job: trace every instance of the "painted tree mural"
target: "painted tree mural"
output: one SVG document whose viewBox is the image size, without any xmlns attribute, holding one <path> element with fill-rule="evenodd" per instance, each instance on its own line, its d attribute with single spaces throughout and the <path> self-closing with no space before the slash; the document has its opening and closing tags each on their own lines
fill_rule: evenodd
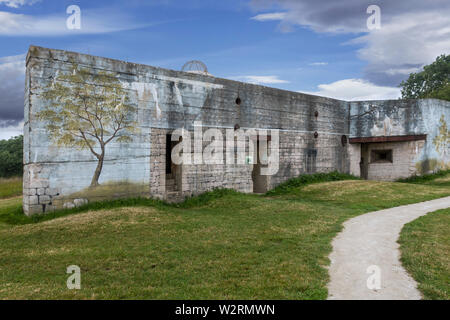
<svg viewBox="0 0 450 320">
<path fill-rule="evenodd" d="M 99 71 L 94 74 L 88 70 L 73 63 L 71 72 L 64 74 L 58 74 L 44 90 L 43 96 L 50 103 L 38 114 L 38 118 L 46 122 L 46 128 L 52 141 L 59 146 L 66 146 L 89 150 L 95 156 L 98 161 L 90 186 L 94 187 L 98 185 L 104 162 L 107 145 L 114 140 L 118 142 L 132 142 L 132 134 L 137 131 L 135 119 L 137 108 L 132 105 L 126 92 L 121 85 L 120 81 L 113 75 L 103 71 Z"/>
<path fill-rule="evenodd" d="M 433 139 L 433 143 L 435 147 L 437 152 L 443 154 L 445 159 L 447 155 L 447 150 L 450 143 L 450 132 L 448 129 L 445 119 L 443 114 L 440 119 L 440 123 L 439 132 L 437 136 Z"/>
</svg>

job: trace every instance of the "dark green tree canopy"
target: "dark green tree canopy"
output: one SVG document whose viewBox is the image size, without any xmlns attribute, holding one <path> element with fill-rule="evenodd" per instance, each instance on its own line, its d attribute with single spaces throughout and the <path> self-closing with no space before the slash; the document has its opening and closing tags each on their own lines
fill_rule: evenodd
<svg viewBox="0 0 450 320">
<path fill-rule="evenodd" d="M 23 172 L 23 137 L 22 135 L 15 137 L 6 140 L 0 140 L 0 177 L 22 176 Z"/>
<path fill-rule="evenodd" d="M 424 70 L 418 73 L 412 73 L 407 80 L 403 81 L 400 85 L 402 88 L 402 98 L 411 98 L 415 99 L 420 98 L 435 98 L 450 101 L 450 55 L 444 54 L 436 58 L 436 61 L 431 64 L 424 67 Z"/>
</svg>

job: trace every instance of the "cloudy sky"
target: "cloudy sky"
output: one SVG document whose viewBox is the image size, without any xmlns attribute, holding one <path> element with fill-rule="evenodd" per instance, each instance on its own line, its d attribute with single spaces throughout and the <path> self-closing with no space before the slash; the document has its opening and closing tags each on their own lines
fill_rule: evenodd
<svg viewBox="0 0 450 320">
<path fill-rule="evenodd" d="M 0 140 L 22 133 L 23 109 L 24 60 L 29 44 L 80 52 L 179 70 L 187 60 L 198 59 L 206 63 L 210 72 L 216 76 L 285 89 L 322 95 L 347 100 L 387 99 L 400 97 L 398 84 L 411 73 L 434 61 L 438 55 L 450 52 L 450 1 L 446 0 L 319 0 L 229 0 L 223 1 L 201 0 L 101 0 L 95 1 L 59 0 L 0 0 L 0 111 Z M 68 17 L 67 8 L 71 5 L 78 5 L 81 10 L 81 29 L 67 29 L 66 22 Z M 377 5 L 381 11 L 381 24 L 379 29 L 368 29 L 367 22 L 374 12 L 367 12 L 370 5 Z"/>
</svg>

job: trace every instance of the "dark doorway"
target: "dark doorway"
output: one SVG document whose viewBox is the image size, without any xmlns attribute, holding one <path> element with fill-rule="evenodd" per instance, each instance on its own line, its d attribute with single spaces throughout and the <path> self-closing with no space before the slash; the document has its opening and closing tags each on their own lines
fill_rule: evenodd
<svg viewBox="0 0 450 320">
<path fill-rule="evenodd" d="M 181 167 L 173 163 L 171 154 L 173 149 L 180 141 L 172 141 L 172 135 L 167 133 L 166 138 L 166 149 L 165 164 L 166 178 L 165 182 L 166 192 L 174 192 L 178 191 L 179 180 L 181 177 Z"/>
<path fill-rule="evenodd" d="M 172 147 L 171 135 L 167 133 L 166 137 L 166 157 L 165 161 L 166 165 L 166 174 L 171 174 L 172 172 L 172 167 L 171 169 L 172 163 L 171 155 Z"/>
<path fill-rule="evenodd" d="M 267 137 L 267 142 L 259 139 L 259 136 L 256 140 L 256 143 L 254 159 L 256 159 L 256 163 L 253 164 L 252 176 L 253 186 L 253 193 L 266 193 L 269 188 L 269 182 L 270 176 L 261 174 L 261 169 L 268 167 L 266 158 L 264 162 L 260 157 L 261 148 L 264 148 L 263 152 L 268 158 L 268 150 L 267 152 L 269 141 L 271 141 L 270 136 Z M 267 163 L 262 165 L 262 162 Z"/>
<path fill-rule="evenodd" d="M 361 144 L 361 152 L 360 171 L 360 177 L 367 180 L 368 179 L 369 161 L 369 149 L 368 144 Z"/>
</svg>

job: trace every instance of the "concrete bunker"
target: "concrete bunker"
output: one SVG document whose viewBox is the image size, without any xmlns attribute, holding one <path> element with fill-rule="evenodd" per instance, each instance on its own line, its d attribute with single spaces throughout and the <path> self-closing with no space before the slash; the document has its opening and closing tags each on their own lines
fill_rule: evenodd
<svg viewBox="0 0 450 320">
<path fill-rule="evenodd" d="M 349 173 L 369 179 L 390 180 L 450 167 L 450 146 L 447 122 L 450 123 L 450 103 L 434 99 L 414 100 L 366 101 L 350 102 L 288 91 L 213 77 L 206 73 L 182 72 L 59 50 L 31 46 L 26 59 L 23 210 L 29 215 L 82 205 L 92 201 L 141 196 L 176 201 L 217 188 L 226 188 L 248 193 L 263 193 L 291 178 L 304 174 L 336 171 Z M 68 144 L 58 145 L 49 133 L 50 119 L 43 116 L 51 104 L 56 112 L 66 108 L 65 103 L 50 99 L 44 92 L 51 86 L 63 86 L 69 91 L 77 83 L 70 78 L 77 74 L 93 79 L 97 74 L 107 74 L 123 95 L 127 109 L 117 105 L 129 122 L 129 133 L 126 138 L 111 141 L 103 153 L 101 173 L 92 185 L 92 177 L 99 162 L 95 155 L 102 151 L 102 145 L 93 143 L 90 149 Z M 181 128 L 194 136 L 197 122 L 201 123 L 201 130 L 215 129 L 221 131 L 225 138 L 228 130 L 266 131 L 271 146 L 276 144 L 276 150 L 277 170 L 268 175 L 260 174 L 267 168 L 259 153 L 266 143 L 256 138 L 253 154 L 246 145 L 249 161 L 214 163 L 173 163 L 170 155 L 180 140 L 170 142 L 168 137 L 173 131 Z M 227 150 L 225 142 L 220 152 L 227 159 Z M 65 82 L 58 80 L 58 74 L 67 77 Z M 194 153 L 193 143 L 188 154 Z"/>
</svg>

